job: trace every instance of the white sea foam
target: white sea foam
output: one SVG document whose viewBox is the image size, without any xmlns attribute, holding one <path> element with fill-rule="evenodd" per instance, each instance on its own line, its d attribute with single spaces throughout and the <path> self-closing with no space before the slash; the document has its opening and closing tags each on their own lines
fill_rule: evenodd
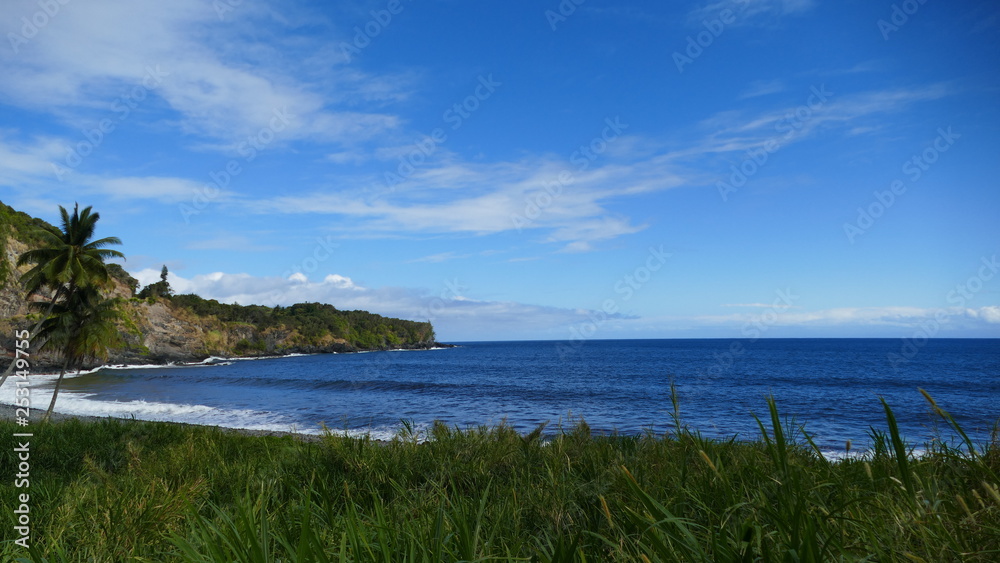
<svg viewBox="0 0 1000 563">
<path fill-rule="evenodd" d="M 325 432 L 320 423 L 304 427 L 281 414 L 267 411 L 244 409 L 229 409 L 207 406 L 142 400 L 120 401 L 94 400 L 95 394 L 79 391 L 72 391 L 64 388 L 60 393 L 57 406 L 58 413 L 69 415 L 175 422 L 239 429 L 286 432 L 320 435 Z M 288 354 L 290 355 L 249 358 L 210 357 L 198 362 L 136 365 L 110 364 L 87 370 L 67 372 L 63 379 L 69 380 L 95 373 L 102 370 L 120 370 L 211 367 L 229 365 L 236 360 L 254 360 L 306 356 L 314 354 Z M 32 417 L 40 417 L 49 404 L 58 373 L 33 373 L 29 376 Z M 330 427 L 325 430 L 335 435 L 366 436 L 378 440 L 390 440 L 398 434 L 399 427 L 381 426 L 346 430 Z M 0 404 L 14 405 L 17 377 L 12 377 L 0 390 Z M 416 432 L 423 433 L 425 429 L 417 427 Z"/>
<path fill-rule="evenodd" d="M 384 350 L 390 352 L 416 352 L 436 350 L 447 350 L 451 347 L 431 347 L 429 348 L 408 348 L 392 349 Z"/>
<path fill-rule="evenodd" d="M 355 438 L 367 437 L 373 440 L 386 441 L 390 441 L 399 435 L 399 427 L 376 427 L 352 429 L 346 429 L 326 428 L 331 435 L 338 436 L 343 436 Z M 418 442 L 422 443 L 427 441 L 426 435 L 418 437 Z M 320 431 L 318 432 L 308 432 L 310 434 L 321 434 L 324 432 Z"/>
<path fill-rule="evenodd" d="M 69 415 L 175 422 L 232 428 L 273 431 L 292 431 L 308 434 L 321 434 L 319 426 L 312 428 L 299 428 L 279 414 L 245 409 L 224 409 L 201 405 L 189 405 L 142 400 L 124 401 L 99 401 L 91 399 L 93 394 L 62 391 L 59 396 L 57 407 L 58 412 Z M 43 411 L 51 399 L 51 390 L 32 386 L 31 398 L 34 416 Z M 8 390 L 6 384 L 0 392 L 0 402 L 13 405 L 13 386 Z"/>
<path fill-rule="evenodd" d="M 182 404 L 143 400 L 121 401 L 102 401 L 93 399 L 94 393 L 70 391 L 65 389 L 60 392 L 56 409 L 60 414 L 70 415 L 184 423 L 227 428 L 263 431 L 290 432 L 313 435 L 324 435 L 324 429 L 319 422 L 311 426 L 304 426 L 291 421 L 280 413 L 247 409 L 227 409 L 201 405 Z M 30 395 L 33 419 L 39 419 L 51 400 L 52 388 L 59 374 L 31 374 Z M 357 437 L 365 436 L 377 440 L 390 440 L 397 435 L 400 427 L 379 426 L 375 427 L 347 429 L 332 427 L 325 428 L 330 434 Z M 0 390 L 0 404 L 13 405 L 17 388 L 12 377 Z M 421 436 L 426 436 L 427 426 L 415 425 L 414 430 Z M 66 378 L 75 378 L 91 372 L 67 373 Z"/>
<path fill-rule="evenodd" d="M 88 372 L 91 373 L 104 369 L 111 370 L 122 370 L 145 369 L 158 369 L 176 367 L 178 364 L 171 362 L 167 364 L 136 364 L 132 365 L 128 364 L 123 364 L 103 365 Z"/>
<path fill-rule="evenodd" d="M 249 357 L 236 357 L 226 358 L 227 361 L 249 361 L 264 360 L 277 359 L 308 356 L 317 354 L 291 353 L 290 354 Z M 336 352 L 332 352 L 329 354 L 336 354 Z"/>
<path fill-rule="evenodd" d="M 842 450 L 832 450 L 821 449 L 821 454 L 828 460 L 834 462 L 844 461 L 849 459 L 856 460 L 860 460 L 869 459 L 873 454 L 872 450 L 867 449 L 863 450 L 856 449 L 849 452 Z M 920 458 L 925 456 L 928 452 L 925 448 L 914 448 L 911 452 L 911 457 Z"/>
<path fill-rule="evenodd" d="M 182 367 L 196 367 L 207 366 L 230 365 L 231 362 L 225 358 L 217 358 L 213 357 L 200 362 L 182 363 L 171 362 L 164 364 L 107 364 L 86 370 L 72 371 L 67 372 L 66 377 L 92 374 L 102 370 L 128 370 L 151 369 L 164 369 Z M 38 373 L 32 372 L 30 377 L 47 376 L 58 376 L 58 372 L 42 372 Z"/>
</svg>

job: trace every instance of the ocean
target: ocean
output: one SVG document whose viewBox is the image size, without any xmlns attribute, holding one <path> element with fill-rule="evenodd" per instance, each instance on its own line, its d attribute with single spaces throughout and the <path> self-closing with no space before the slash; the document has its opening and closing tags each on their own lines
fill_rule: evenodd
<svg viewBox="0 0 1000 563">
<path fill-rule="evenodd" d="M 472 342 L 445 349 L 297 356 L 252 360 L 213 359 L 203 365 L 135 368 L 105 368 L 65 378 L 56 410 L 69 414 L 128 417 L 254 429 L 322 433 L 324 429 L 389 439 L 406 423 L 420 431 L 437 421 L 462 428 L 503 423 L 525 432 L 547 422 L 547 433 L 571 427 L 582 417 L 596 434 L 662 434 L 672 429 L 671 383 L 678 392 L 681 422 L 709 437 L 752 439 L 760 436 L 754 413 L 767 423 L 767 396 L 775 397 L 781 414 L 810 433 L 825 452 L 836 456 L 850 439 L 858 451 L 868 445 L 870 429 L 886 430 L 880 396 L 891 405 L 904 436 L 917 450 L 934 437 L 949 437 L 918 389 L 926 390 L 978 440 L 987 440 L 1000 415 L 1000 339 L 941 339 L 907 344 L 899 339 L 829 339 L 693 340 L 674 339 L 565 342 Z M 34 375 L 32 387 L 33 406 L 45 408 L 56 376 Z M 2 402 L 12 403 L 14 385 L 9 381 L 0 392 Z"/>
</svg>

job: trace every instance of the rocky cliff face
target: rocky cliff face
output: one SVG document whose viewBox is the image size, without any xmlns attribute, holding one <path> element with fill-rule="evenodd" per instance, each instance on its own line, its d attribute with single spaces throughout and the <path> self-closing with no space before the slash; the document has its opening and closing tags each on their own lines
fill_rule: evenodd
<svg viewBox="0 0 1000 563">
<path fill-rule="evenodd" d="M 350 352 L 356 350 L 343 339 L 327 338 L 317 344 L 305 345 L 296 331 L 273 327 L 264 329 L 243 323 L 222 322 L 212 316 L 198 316 L 183 308 L 175 306 L 165 299 L 150 302 L 132 299 L 123 306 L 129 319 L 125 334 L 127 346 L 113 352 L 109 362 L 133 364 L 200 361 L 209 357 L 250 357 L 298 353 Z"/>
<path fill-rule="evenodd" d="M 25 315 L 28 311 L 27 304 L 22 295 L 17 291 L 17 287 L 12 281 L 4 285 L 0 283 L 0 318 L 9 318 L 18 315 Z M 4 256 L 0 257 L 0 260 L 6 259 L 12 270 L 18 256 L 29 248 L 26 245 L 12 238 L 7 238 L 6 251 Z"/>
</svg>

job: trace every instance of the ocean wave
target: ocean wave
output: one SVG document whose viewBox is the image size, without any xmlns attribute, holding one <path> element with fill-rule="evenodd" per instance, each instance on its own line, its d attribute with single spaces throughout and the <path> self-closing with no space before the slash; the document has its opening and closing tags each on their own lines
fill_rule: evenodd
<svg viewBox="0 0 1000 563">
<path fill-rule="evenodd" d="M 247 361 L 266 360 L 288 358 L 309 356 L 317 354 L 293 353 L 288 354 L 252 357 L 234 357 L 226 358 L 227 361 Z M 331 352 L 328 354 L 339 354 L 336 352 Z"/>
<path fill-rule="evenodd" d="M 296 424 L 278 413 L 246 409 L 226 409 L 201 405 L 170 403 L 144 400 L 120 401 L 101 401 L 91 399 L 95 394 L 63 391 L 59 395 L 57 409 L 61 414 L 68 415 L 185 423 L 239 429 L 273 431 L 291 431 L 310 434 L 321 434 L 321 429 L 318 425 L 313 428 L 296 428 Z M 33 411 L 39 413 L 46 409 L 51 399 L 51 390 L 32 387 L 31 399 Z M 13 385 L 9 391 L 6 387 L 0 391 L 0 403 L 14 405 Z"/>
<path fill-rule="evenodd" d="M 319 421 L 311 425 L 295 422 L 280 413 L 248 409 L 227 409 L 201 405 L 171 403 L 141 400 L 123 401 L 106 401 L 94 400 L 92 393 L 61 391 L 57 406 L 58 412 L 64 415 L 128 420 L 132 419 L 144 421 L 181 423 L 240 430 L 272 432 L 288 432 L 320 436 L 328 433 L 332 435 L 388 441 L 399 435 L 402 425 L 343 428 L 330 427 Z M 32 419 L 39 420 L 51 399 L 51 390 L 32 387 L 31 400 Z M 6 386 L 0 390 L 0 404 L 14 405 L 14 385 Z M 426 432 L 430 425 L 412 425 L 420 441 L 426 441 Z"/>
</svg>

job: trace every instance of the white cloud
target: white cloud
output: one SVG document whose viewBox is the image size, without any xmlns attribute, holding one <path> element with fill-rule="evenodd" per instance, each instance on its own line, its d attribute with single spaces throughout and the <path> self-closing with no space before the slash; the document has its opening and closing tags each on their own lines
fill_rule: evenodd
<svg viewBox="0 0 1000 563">
<path fill-rule="evenodd" d="M 352 144 L 396 128 L 399 123 L 397 116 L 358 109 L 356 104 L 404 98 L 407 80 L 393 80 L 391 76 L 372 77 L 353 69 L 342 68 L 342 57 L 318 44 L 306 46 L 300 38 L 283 39 L 273 35 L 267 43 L 248 40 L 247 27 L 267 20 L 267 28 L 282 27 L 294 32 L 295 24 L 270 12 L 266 3 L 243 3 L 221 20 L 211 4 L 198 0 L 175 0 L 171 2 L 92 0 L 83 5 L 66 4 L 39 33 L 15 52 L 10 49 L 0 50 L 5 79 L 0 84 L 0 97 L 13 105 L 57 113 L 73 127 L 89 125 L 93 113 L 116 118 L 113 104 L 123 96 L 135 102 L 127 115 L 167 109 L 160 119 L 163 125 L 233 143 L 270 126 L 277 110 L 295 117 L 276 135 L 281 141 L 308 138 Z M 37 2 L 19 2 L 0 11 L 0 29 L 21 29 L 21 17 L 38 11 Z M 354 107 L 331 107 L 329 101 L 348 98 Z M 156 79 L 149 78 L 151 68 Z"/>
<path fill-rule="evenodd" d="M 97 193 L 109 196 L 114 199 L 148 199 L 166 203 L 190 202 L 194 194 L 198 193 L 204 189 L 204 184 L 186 179 L 170 177 L 121 177 L 111 178 L 82 174 L 75 174 L 72 179 L 74 186 L 86 186 L 91 193 Z M 216 199 L 223 199 L 233 195 L 228 192 L 224 193 L 220 190 Z"/>
<path fill-rule="evenodd" d="M 895 327 L 903 329 L 916 328 L 934 322 L 943 331 L 981 324 L 979 320 L 989 324 L 1000 323 L 1000 307 L 990 306 L 977 309 L 949 308 L 891 307 L 849 307 L 812 311 L 789 311 L 794 308 L 776 308 L 774 314 L 760 313 L 741 313 L 729 315 L 704 315 L 691 318 L 699 325 L 740 327 L 747 323 L 763 322 L 766 317 L 768 325 L 786 327 L 829 327 L 833 326 L 858 328 L 869 327 Z M 774 307 L 766 304 L 730 305 L 741 307 Z"/>
<path fill-rule="evenodd" d="M 1000 324 L 1000 306 L 985 306 L 987 307 L 982 307 L 977 310 L 973 309 L 967 310 L 970 317 L 981 319 L 990 324 Z"/>
<path fill-rule="evenodd" d="M 553 156 L 527 158 L 519 161 L 490 163 L 457 162 L 450 158 L 421 168 L 398 185 L 378 191 L 351 189 L 352 185 L 370 186 L 378 177 L 356 178 L 338 182 L 344 188 L 250 202 L 247 206 L 256 213 L 315 213 L 348 216 L 364 221 L 364 228 L 370 232 L 387 234 L 408 233 L 451 233 L 486 234 L 520 230 L 549 232 L 544 241 L 564 244 L 597 242 L 637 232 L 645 226 L 633 224 L 629 218 L 611 212 L 606 205 L 616 199 L 684 185 L 686 181 L 673 167 L 669 159 L 659 158 L 629 163 L 624 155 L 603 166 L 595 166 L 582 170 Z M 451 255 L 429 256 L 424 261 L 439 261 L 456 257 Z M 571 181 L 560 183 L 560 174 Z"/>
<path fill-rule="evenodd" d="M 322 283 L 335 287 L 338 289 L 349 289 L 357 291 L 362 291 L 366 289 L 356 285 L 350 278 L 336 274 L 330 274 L 325 277 Z"/>
<path fill-rule="evenodd" d="M 85 173 L 69 167 L 65 163 L 68 147 L 77 140 L 61 140 L 51 137 L 20 138 L 13 134 L 0 131 L 0 185 L 23 192 L 27 199 L 38 199 L 51 196 L 52 203 L 46 203 L 41 208 L 47 213 L 63 200 L 67 187 L 71 186 L 75 194 L 102 195 L 115 200 L 144 200 L 165 203 L 190 203 L 195 194 L 204 192 L 206 183 L 184 178 L 165 176 L 119 176 Z M 213 202 L 229 201 L 235 194 L 229 191 L 216 189 L 213 185 Z M 17 202 L 23 206 L 25 200 L 21 199 Z"/>
</svg>

